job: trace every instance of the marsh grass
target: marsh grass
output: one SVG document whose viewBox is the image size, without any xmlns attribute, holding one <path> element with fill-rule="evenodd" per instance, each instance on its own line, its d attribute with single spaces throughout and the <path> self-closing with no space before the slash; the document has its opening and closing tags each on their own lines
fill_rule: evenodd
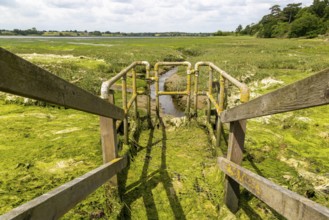
<svg viewBox="0 0 329 220">
<path fill-rule="evenodd" d="M 135 60 L 147 60 L 153 65 L 158 61 L 169 59 L 189 60 L 192 64 L 198 61 L 211 61 L 221 68 L 249 85 L 255 97 L 306 77 L 329 66 L 329 43 L 322 40 L 288 39 L 257 39 L 249 37 L 208 37 L 204 38 L 90 39 L 54 39 L 50 38 L 34 39 L 0 39 L 0 46 L 5 48 L 97 95 L 102 81 L 110 78 Z M 64 219 L 98 218 L 113 219 L 120 217 L 145 218 L 145 217 L 162 219 L 176 217 L 208 219 L 224 218 L 253 219 L 280 219 L 280 216 L 244 190 L 240 211 L 235 215 L 231 214 L 223 204 L 223 175 L 216 167 L 214 150 L 203 127 L 196 123 L 165 131 L 165 138 L 162 129 L 142 130 L 137 142 L 139 151 L 132 159 L 130 169 L 126 171 L 126 187 L 119 196 L 109 193 L 108 188 L 102 187 L 66 215 Z M 98 123 L 98 117 L 71 110 L 55 107 L 24 106 L 22 102 L 5 102 L 6 95 L 0 94 L 1 99 L 0 122 L 2 130 L 0 136 L 0 214 L 1 214 L 74 178 L 100 165 L 102 161 Z M 325 206 L 329 206 L 328 195 L 320 188 L 328 184 L 329 112 L 328 105 L 275 116 L 249 120 L 247 127 L 246 147 L 243 166 Z M 269 77 L 284 83 L 268 86 L 263 85 L 261 81 Z M 207 71 L 203 70 L 200 87 L 207 90 Z M 115 95 L 117 105 L 121 106 L 121 94 L 118 90 Z M 226 151 L 225 140 L 220 149 L 214 149 L 220 155 Z M 142 91 L 146 85 L 144 80 L 138 80 L 138 86 Z M 178 75 L 186 76 L 185 69 L 180 69 Z M 230 98 L 237 96 L 237 91 L 231 90 Z M 144 73 L 145 69 L 139 67 L 138 72 Z"/>
</svg>

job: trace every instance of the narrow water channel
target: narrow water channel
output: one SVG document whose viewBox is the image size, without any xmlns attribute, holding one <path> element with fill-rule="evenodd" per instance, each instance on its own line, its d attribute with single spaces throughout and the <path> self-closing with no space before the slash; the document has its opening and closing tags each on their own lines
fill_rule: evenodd
<svg viewBox="0 0 329 220">
<path fill-rule="evenodd" d="M 169 95 L 162 95 L 159 100 L 161 109 L 163 114 L 170 115 L 177 117 L 181 117 L 185 115 L 184 112 L 181 111 L 175 107 L 172 97 Z M 159 78 L 159 89 L 160 91 L 164 91 L 164 86 L 166 79 L 173 75 L 173 74 L 177 73 L 178 68 L 175 68 L 168 71 L 164 74 L 162 74 Z M 152 84 L 150 90 L 151 88 L 151 99 L 154 100 L 155 100 L 156 96 L 155 95 L 155 84 Z"/>
</svg>

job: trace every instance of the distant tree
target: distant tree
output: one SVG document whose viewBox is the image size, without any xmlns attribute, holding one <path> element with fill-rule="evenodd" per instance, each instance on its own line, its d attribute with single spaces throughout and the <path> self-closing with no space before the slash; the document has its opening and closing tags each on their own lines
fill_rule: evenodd
<svg viewBox="0 0 329 220">
<path fill-rule="evenodd" d="M 270 8 L 271 14 L 271 15 L 275 17 L 279 17 L 281 14 L 281 10 L 280 5 L 275 5 Z"/>
<path fill-rule="evenodd" d="M 237 35 L 240 34 L 240 33 L 243 29 L 242 25 L 240 24 L 239 24 L 235 31 L 235 32 Z"/>
<path fill-rule="evenodd" d="M 289 36 L 292 37 L 299 37 L 304 36 L 312 38 L 315 37 L 323 31 L 322 28 L 322 23 L 320 18 L 313 14 L 308 12 L 305 12 L 291 24 L 291 31 Z"/>
<path fill-rule="evenodd" d="M 324 17 L 322 17 L 326 20 L 329 20 L 329 6 L 326 6 L 324 13 Z"/>
<path fill-rule="evenodd" d="M 96 36 L 102 36 L 102 33 L 99 31 L 95 31 L 90 33 L 93 35 Z"/>
<path fill-rule="evenodd" d="M 329 1 L 327 0 L 314 0 L 312 5 L 310 7 L 311 12 L 312 12 L 317 15 L 317 16 L 321 18 L 325 16 L 326 12 L 326 9 L 329 5 Z"/>
<path fill-rule="evenodd" d="M 289 4 L 281 10 L 280 5 L 274 5 L 269 9 L 270 13 L 262 17 L 262 19 L 255 25 L 248 25 L 240 32 L 243 34 L 249 34 L 253 35 L 256 33 L 258 37 L 268 38 L 275 37 L 314 37 L 321 34 L 329 33 L 329 0 L 313 0 L 313 4 L 308 7 L 302 7 L 302 3 L 293 3 Z"/>
<path fill-rule="evenodd" d="M 270 13 L 270 14 L 263 16 L 263 17 L 259 23 L 258 30 L 258 37 L 270 38 L 275 36 L 272 33 L 275 26 L 280 22 L 284 20 L 284 18 L 281 9 L 279 5 L 275 5 L 270 8 L 269 7 Z"/>
<path fill-rule="evenodd" d="M 272 32 L 271 36 L 277 38 L 283 38 L 288 36 L 290 29 L 290 25 L 286 22 L 278 22 L 277 24 L 273 26 L 272 31 Z"/>
<path fill-rule="evenodd" d="M 286 21 L 290 24 L 291 22 L 295 20 L 296 16 L 301 9 L 301 7 L 302 3 L 292 3 L 294 4 L 289 4 L 284 8 L 282 12 L 285 19 L 285 21 Z"/>
<path fill-rule="evenodd" d="M 257 37 L 271 38 L 272 36 L 273 27 L 279 22 L 279 20 L 270 14 L 271 15 L 265 15 L 259 23 L 259 29 Z"/>
<path fill-rule="evenodd" d="M 219 30 L 212 35 L 217 36 L 227 36 L 234 35 L 234 32 L 227 32 Z"/>
</svg>

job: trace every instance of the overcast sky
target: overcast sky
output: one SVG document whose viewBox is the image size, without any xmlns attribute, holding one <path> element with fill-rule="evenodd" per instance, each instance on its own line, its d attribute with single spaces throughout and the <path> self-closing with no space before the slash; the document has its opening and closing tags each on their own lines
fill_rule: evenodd
<svg viewBox="0 0 329 220">
<path fill-rule="evenodd" d="M 295 3 L 302 2 L 304 6 L 309 6 L 314 0 L 219 0 L 121 0 L 0 0 L 0 29 L 27 29 L 35 27 L 39 30 L 86 30 L 91 31 L 98 30 L 102 31 L 141 32 L 164 32 L 168 31 L 191 32 L 214 32 L 218 30 L 230 31 L 235 29 L 240 23 L 244 26 L 253 22 L 255 23 L 259 21 L 263 15 L 268 14 L 271 6 L 278 4 L 284 7 L 289 3 Z"/>
</svg>

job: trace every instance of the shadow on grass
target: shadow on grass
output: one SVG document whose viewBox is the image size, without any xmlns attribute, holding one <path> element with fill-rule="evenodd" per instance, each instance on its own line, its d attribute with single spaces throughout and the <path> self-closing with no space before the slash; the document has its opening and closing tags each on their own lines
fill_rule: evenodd
<svg viewBox="0 0 329 220">
<path fill-rule="evenodd" d="M 259 220 L 263 219 L 260 215 L 256 213 L 254 209 L 247 203 L 254 198 L 256 197 L 251 193 L 245 189 L 243 189 L 241 193 L 240 207 L 241 207 L 248 216 L 250 219 L 254 219 Z M 260 201 L 259 205 L 263 207 L 263 209 L 272 213 L 272 215 L 276 217 L 276 219 L 284 220 L 285 218 L 270 207 L 264 203 Z M 246 158 L 254 169 L 258 175 L 262 176 L 263 177 L 264 176 L 260 169 L 257 166 L 249 156 L 246 157 Z M 266 206 L 266 210 L 265 208 Z"/>
<path fill-rule="evenodd" d="M 243 189 L 241 193 L 241 198 L 239 202 L 240 204 L 241 209 L 243 210 L 250 219 L 260 220 L 265 219 L 259 215 L 255 210 L 255 209 L 250 206 L 249 203 L 255 196 L 251 193 L 249 192 L 245 189 Z M 277 219 L 281 220 L 285 220 L 286 218 L 281 215 L 273 209 L 264 203 L 260 201 L 259 202 L 257 205 L 257 207 L 262 208 L 266 214 L 267 211 L 272 217 L 272 215 Z"/>
<path fill-rule="evenodd" d="M 184 212 L 177 196 L 173 188 L 172 179 L 167 171 L 166 158 L 166 149 L 167 151 L 166 140 L 167 138 L 164 124 L 161 117 L 159 117 L 160 128 L 162 132 L 162 140 L 153 143 L 154 135 L 154 128 L 151 128 L 147 145 L 146 150 L 142 172 L 139 181 L 136 182 L 126 187 L 126 181 L 128 173 L 129 166 L 120 174 L 119 181 L 119 187 L 120 196 L 125 205 L 122 209 L 117 219 L 131 219 L 131 204 L 139 198 L 143 198 L 146 214 L 148 219 L 159 219 L 159 216 L 152 192 L 153 189 L 156 188 L 159 183 L 163 184 L 167 196 L 175 219 L 186 219 Z M 161 165 L 159 169 L 149 174 L 148 175 L 148 171 L 151 159 L 151 154 L 153 146 L 160 142 L 162 143 L 161 160 Z M 135 137 L 136 141 L 138 141 L 139 137 Z"/>
</svg>

